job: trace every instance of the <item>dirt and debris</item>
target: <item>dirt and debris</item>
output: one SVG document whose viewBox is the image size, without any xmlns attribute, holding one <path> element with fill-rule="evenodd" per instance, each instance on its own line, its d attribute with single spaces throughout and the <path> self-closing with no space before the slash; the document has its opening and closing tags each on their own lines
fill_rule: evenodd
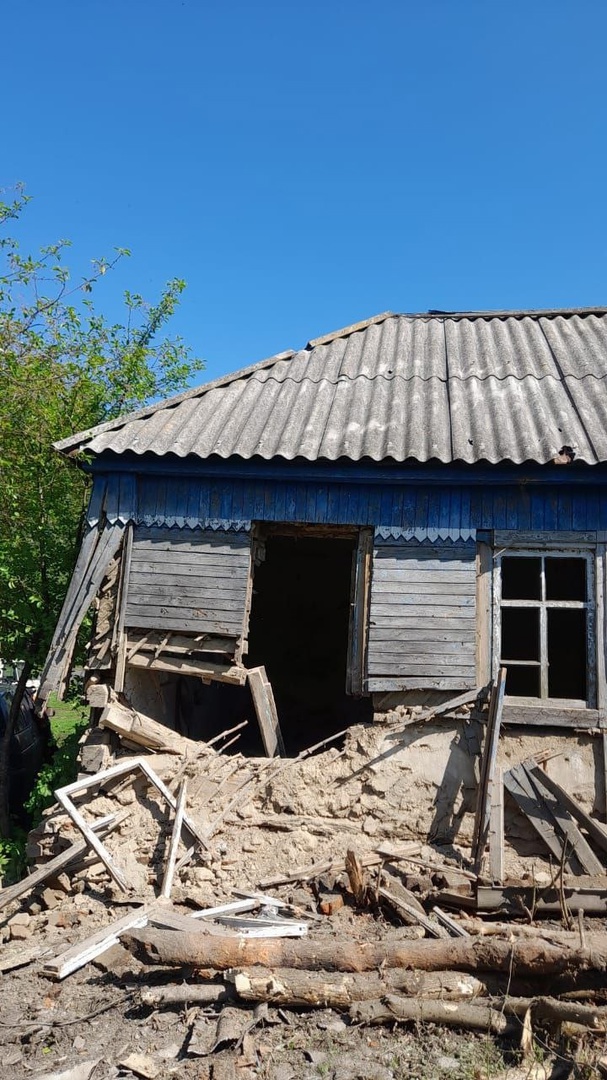
<svg viewBox="0 0 607 1080">
<path fill-rule="evenodd" d="M 487 718 L 475 718 L 466 702 L 455 708 L 461 723 L 478 725 L 474 740 L 450 735 L 478 783 L 468 791 L 457 838 L 428 842 L 428 812 L 440 802 L 425 741 L 432 740 L 431 716 L 351 727 L 341 742 L 295 758 L 253 759 L 223 751 L 230 738 L 201 745 L 171 733 L 170 743 L 145 745 L 146 719 L 130 716 L 122 739 L 119 709 L 112 718 L 113 757 L 105 769 L 58 794 L 61 802 L 29 839 L 37 863 L 29 880 L 0 891 L 0 1066 L 7 1077 L 76 1080 L 165 1077 L 364 1080 L 565 1077 L 605 1076 L 607 1027 L 606 830 L 587 804 L 576 812 L 554 769 L 547 786 L 539 774 L 553 760 L 533 738 L 521 739 L 518 759 L 512 742 L 493 756 L 527 789 L 508 812 L 530 822 L 526 836 L 546 844 L 544 858 L 507 847 L 504 879 L 492 879 L 485 850 L 473 850 L 476 801 L 491 813 L 496 761 L 480 758 Z M 537 827 L 537 809 L 553 830 L 547 840 Z M 487 844 L 504 843 L 503 835 L 490 830 Z M 417 753 L 425 757 L 426 770 L 411 762 Z M 590 876 L 583 863 L 602 870 Z M 559 841 L 559 860 L 549 848 Z"/>
</svg>

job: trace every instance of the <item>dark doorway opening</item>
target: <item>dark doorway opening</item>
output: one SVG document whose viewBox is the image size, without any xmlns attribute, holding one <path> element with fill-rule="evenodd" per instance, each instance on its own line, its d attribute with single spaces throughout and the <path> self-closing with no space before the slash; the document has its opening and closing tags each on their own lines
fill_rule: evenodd
<svg viewBox="0 0 607 1080">
<path fill-rule="evenodd" d="M 272 685 L 287 753 L 292 755 L 352 724 L 372 720 L 371 698 L 356 698 L 345 694 L 348 651 L 352 568 L 357 536 L 347 537 L 317 537 L 306 535 L 269 535 L 265 542 L 265 559 L 255 570 L 252 607 L 249 628 L 248 666 L 264 665 Z"/>
</svg>

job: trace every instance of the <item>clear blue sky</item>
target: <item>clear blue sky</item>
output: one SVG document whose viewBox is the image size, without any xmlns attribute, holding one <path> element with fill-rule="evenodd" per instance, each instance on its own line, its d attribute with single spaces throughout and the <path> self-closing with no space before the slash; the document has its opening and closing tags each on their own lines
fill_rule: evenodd
<svg viewBox="0 0 607 1080">
<path fill-rule="evenodd" d="M 52 0 L 4 0 L 0 81 L 4 105 L 0 181 L 4 188 L 22 179 L 33 197 L 21 235 L 26 248 L 66 236 L 75 244 L 69 261 L 77 272 L 114 245 L 132 248 L 133 256 L 97 295 L 98 304 L 115 318 L 121 288 L 128 287 L 153 298 L 168 277 L 183 276 L 189 286 L 174 326 L 206 361 L 208 379 L 381 311 L 577 306 L 607 304 L 607 63 L 607 4 L 602 0 L 415 0 L 305 0 Z"/>
</svg>

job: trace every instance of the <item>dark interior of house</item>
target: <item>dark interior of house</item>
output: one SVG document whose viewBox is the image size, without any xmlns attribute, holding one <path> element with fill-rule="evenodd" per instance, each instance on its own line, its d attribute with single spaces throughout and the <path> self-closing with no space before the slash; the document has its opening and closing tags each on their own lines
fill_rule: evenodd
<svg viewBox="0 0 607 1080">
<path fill-rule="evenodd" d="M 355 539 L 271 536 L 265 543 L 265 559 L 255 570 L 252 608 L 250 617 L 247 668 L 264 665 L 273 690 L 286 752 L 290 757 L 355 723 L 372 719 L 371 699 L 350 697 L 345 693 L 351 580 Z M 228 751 L 263 757 L 264 750 L 250 688 L 214 682 L 204 685 L 199 678 L 180 677 L 175 680 L 175 712 L 178 730 L 189 738 L 209 740 L 246 719 L 247 724 Z"/>
<path fill-rule="evenodd" d="M 372 719 L 371 698 L 355 698 L 345 693 L 352 567 L 355 539 L 282 536 L 269 536 L 265 546 L 265 560 L 256 568 L 249 634 L 248 666 L 264 665 L 273 688 L 287 753 L 293 755 L 352 724 Z"/>
</svg>

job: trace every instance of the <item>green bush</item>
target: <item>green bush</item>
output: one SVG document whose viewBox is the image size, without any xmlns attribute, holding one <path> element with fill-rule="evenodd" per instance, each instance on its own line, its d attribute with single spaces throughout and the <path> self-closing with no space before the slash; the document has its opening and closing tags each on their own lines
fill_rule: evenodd
<svg viewBox="0 0 607 1080">
<path fill-rule="evenodd" d="M 26 832 L 17 826 L 13 826 L 13 835 L 9 838 L 0 838 L 0 880 L 3 886 L 17 881 L 24 876 L 26 868 Z"/>
<path fill-rule="evenodd" d="M 75 725 L 55 751 L 51 761 L 41 768 L 31 793 L 25 804 L 25 808 L 31 817 L 31 826 L 35 827 L 41 819 L 44 810 L 54 803 L 54 790 L 72 782 L 77 776 L 77 759 L 80 739 L 86 729 L 88 722 L 88 717 L 83 714 L 76 720 Z"/>
</svg>

